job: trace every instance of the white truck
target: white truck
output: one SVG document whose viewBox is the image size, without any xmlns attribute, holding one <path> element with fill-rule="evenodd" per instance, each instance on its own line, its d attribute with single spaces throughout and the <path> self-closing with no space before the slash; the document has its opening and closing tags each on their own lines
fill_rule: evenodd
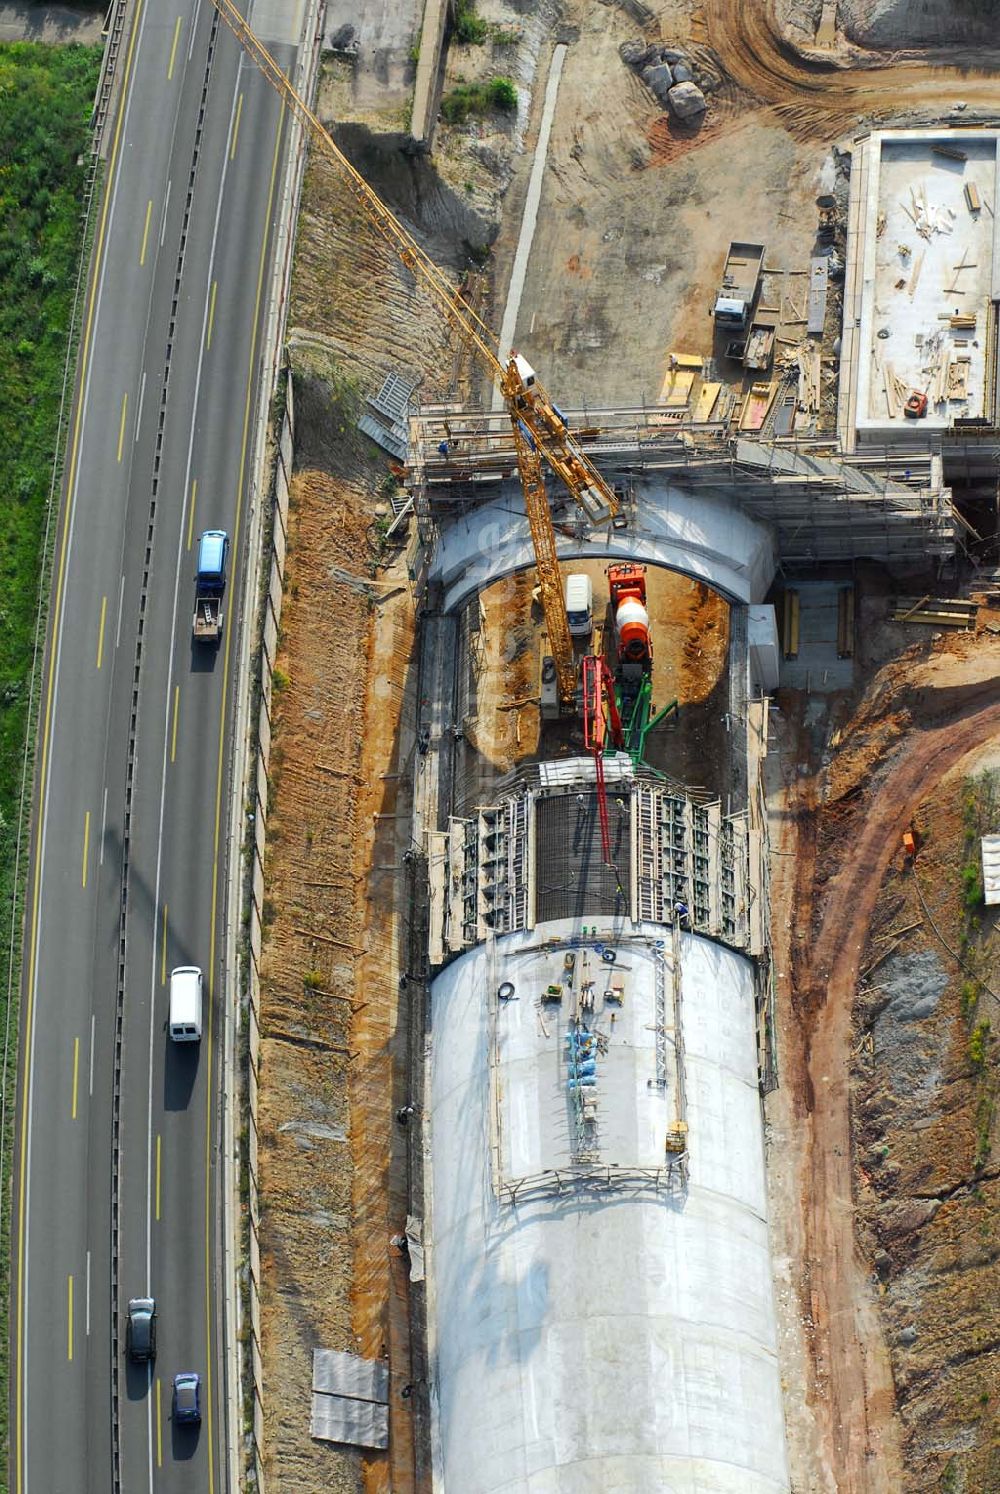
<svg viewBox="0 0 1000 1494">
<path fill-rule="evenodd" d="M 195 604 L 192 633 L 195 641 L 219 644 L 223 623 L 222 607 L 229 547 L 228 534 L 222 530 L 208 530 L 200 536 L 198 547 L 198 566 L 195 581 Z"/>
<path fill-rule="evenodd" d="M 202 1034 L 203 974 L 198 966 L 175 967 L 170 973 L 169 990 L 169 1035 L 174 1042 L 198 1042 Z"/>
<path fill-rule="evenodd" d="M 589 638 L 593 625 L 593 590 L 591 578 L 583 573 L 571 573 L 565 579 L 564 596 L 569 632 L 572 637 Z"/>
<path fill-rule="evenodd" d="M 729 334 L 745 334 L 748 328 L 760 286 L 765 252 L 765 245 L 732 241 L 727 255 L 722 280 L 712 313 L 719 328 Z"/>
</svg>

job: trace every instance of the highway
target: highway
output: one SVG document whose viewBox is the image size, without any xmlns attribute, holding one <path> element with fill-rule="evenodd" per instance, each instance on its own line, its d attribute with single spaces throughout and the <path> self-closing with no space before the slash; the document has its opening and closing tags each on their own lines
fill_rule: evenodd
<svg viewBox="0 0 1000 1494">
<path fill-rule="evenodd" d="M 97 209 L 55 551 L 52 604 L 43 677 L 25 935 L 12 1226 L 11 1487 L 17 1494 L 228 1489 L 228 1422 L 221 1254 L 221 1038 L 238 993 L 225 988 L 227 878 L 231 743 L 263 335 L 288 144 L 288 119 L 276 94 L 249 64 L 207 0 L 133 0 L 123 36 L 117 102 L 108 121 L 106 189 Z M 216 526 L 233 537 L 223 636 L 219 650 L 190 642 L 197 535 Z M 179 963 L 203 966 L 206 985 L 205 1031 L 200 1045 L 171 1044 L 166 1033 L 167 976 Z M 305 0 L 258 0 L 250 18 L 283 67 L 295 63 Z M 125 1360 L 125 1311 L 129 1297 L 149 1294 L 158 1302 L 159 1353 L 152 1368 Z M 202 1427 L 177 1427 L 171 1419 L 171 1379 L 183 1369 L 202 1375 Z"/>
</svg>

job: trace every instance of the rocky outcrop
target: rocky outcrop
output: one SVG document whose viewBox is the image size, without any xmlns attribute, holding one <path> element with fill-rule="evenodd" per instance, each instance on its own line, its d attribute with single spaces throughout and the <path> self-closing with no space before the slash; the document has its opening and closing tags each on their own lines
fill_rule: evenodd
<svg viewBox="0 0 1000 1494">
<path fill-rule="evenodd" d="M 698 121 L 708 108 L 706 94 L 718 86 L 719 78 L 703 61 L 676 47 L 659 47 L 635 38 L 622 44 L 618 52 L 626 66 L 634 70 L 659 104 L 668 110 L 673 118 L 686 123 Z"/>
</svg>

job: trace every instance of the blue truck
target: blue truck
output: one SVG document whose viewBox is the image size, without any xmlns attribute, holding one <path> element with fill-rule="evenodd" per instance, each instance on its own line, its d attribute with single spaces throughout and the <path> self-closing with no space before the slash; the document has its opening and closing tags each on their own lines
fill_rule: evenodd
<svg viewBox="0 0 1000 1494">
<path fill-rule="evenodd" d="M 196 591 L 193 624 L 194 641 L 218 644 L 221 637 L 223 622 L 223 604 L 229 548 L 229 536 L 224 530 L 208 530 L 201 535 L 198 544 L 198 565 L 195 582 Z"/>
</svg>

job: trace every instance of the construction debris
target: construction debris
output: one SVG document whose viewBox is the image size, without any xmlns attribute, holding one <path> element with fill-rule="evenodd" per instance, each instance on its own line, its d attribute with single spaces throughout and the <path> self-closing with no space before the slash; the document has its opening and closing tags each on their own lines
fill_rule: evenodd
<svg viewBox="0 0 1000 1494">
<path fill-rule="evenodd" d="M 910 209 L 904 203 L 900 203 L 904 211 L 914 224 L 918 235 L 929 241 L 934 233 L 953 233 L 953 227 L 946 210 L 935 207 L 928 203 L 925 186 L 921 184 L 918 193 L 910 186 Z"/>
<path fill-rule="evenodd" d="M 889 618 L 890 622 L 918 624 L 966 629 L 973 629 L 978 612 L 978 602 L 965 599 L 951 599 L 933 598 L 926 595 L 917 599 L 898 598 L 890 605 Z"/>
</svg>

